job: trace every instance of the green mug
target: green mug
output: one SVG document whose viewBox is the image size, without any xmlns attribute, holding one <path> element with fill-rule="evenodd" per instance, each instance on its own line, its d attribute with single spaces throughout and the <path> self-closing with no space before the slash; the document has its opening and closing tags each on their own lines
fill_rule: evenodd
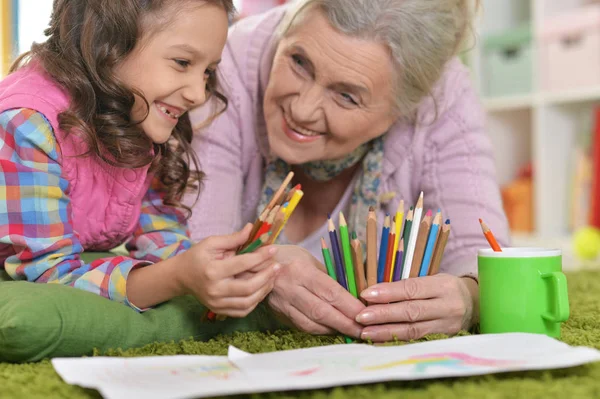
<svg viewBox="0 0 600 399">
<path fill-rule="evenodd" d="M 478 269 L 480 300 L 480 333 L 524 332 L 544 334 L 559 339 L 561 323 L 569 318 L 569 307 L 566 276 L 562 273 L 562 257 L 561 250 L 536 248 L 503 248 L 501 253 L 488 249 L 478 250 Z"/>
</svg>

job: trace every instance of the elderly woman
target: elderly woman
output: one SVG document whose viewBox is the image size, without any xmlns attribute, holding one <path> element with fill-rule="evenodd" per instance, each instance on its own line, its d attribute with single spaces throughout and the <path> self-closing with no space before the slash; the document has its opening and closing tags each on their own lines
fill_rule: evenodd
<svg viewBox="0 0 600 399">
<path fill-rule="evenodd" d="M 232 27 L 219 70 L 230 101 L 227 110 L 198 136 L 195 146 L 207 177 L 191 221 L 192 235 L 197 241 L 209 235 L 228 233 L 254 220 L 290 169 L 296 173 L 294 184 L 301 183 L 305 194 L 279 239 L 278 261 L 284 265 L 267 300 L 271 308 L 287 322 L 304 331 L 321 335 L 337 331 L 351 336 L 380 342 L 394 338 L 414 339 L 430 333 L 454 333 L 471 327 L 478 319 L 478 298 L 476 250 L 487 246 L 477 220 L 482 217 L 492 226 L 501 245 L 507 243 L 508 229 L 500 198 L 491 145 L 484 132 L 484 114 L 467 72 L 455 56 L 470 27 L 468 0 L 303 0 L 242 20 Z M 320 237 L 327 237 L 326 216 L 343 211 L 349 218 L 350 227 L 363 238 L 369 206 L 377 208 L 380 227 L 385 213 L 394 214 L 401 198 L 407 205 L 414 204 L 423 190 L 426 209 L 441 209 L 452 222 L 452 230 L 439 275 L 374 285 L 360 294 L 370 305 L 363 305 L 323 272 L 320 256 Z M 194 118 L 199 123 L 203 117 L 199 111 Z"/>
</svg>

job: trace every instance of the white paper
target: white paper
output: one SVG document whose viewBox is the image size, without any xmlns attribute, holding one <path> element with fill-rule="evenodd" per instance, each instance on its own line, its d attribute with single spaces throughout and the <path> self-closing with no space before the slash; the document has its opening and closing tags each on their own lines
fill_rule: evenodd
<svg viewBox="0 0 600 399">
<path fill-rule="evenodd" d="M 584 347 L 573 347 L 543 335 L 514 333 L 508 334 L 466 336 L 401 346 L 374 346 L 362 344 L 336 345 L 261 354 L 250 354 L 233 347 L 229 348 L 228 356 L 188 356 L 125 358 L 109 358 L 105 357 L 52 359 L 52 363 L 58 374 L 68 383 L 96 389 L 107 399 L 136 398 L 188 398 L 287 390 L 320 388 L 398 380 L 411 380 L 478 375 L 513 371 L 564 368 L 600 361 L 600 350 Z"/>
</svg>

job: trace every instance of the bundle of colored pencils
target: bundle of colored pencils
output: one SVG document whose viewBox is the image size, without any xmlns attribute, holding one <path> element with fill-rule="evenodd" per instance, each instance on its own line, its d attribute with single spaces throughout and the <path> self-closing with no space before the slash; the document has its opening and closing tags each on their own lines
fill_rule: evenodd
<svg viewBox="0 0 600 399">
<path fill-rule="evenodd" d="M 404 201 L 400 201 L 395 217 L 386 216 L 382 229 L 378 257 L 377 250 L 377 223 L 375 210 L 371 208 L 367 219 L 366 270 L 363 261 L 362 244 L 356 237 L 356 233 L 352 233 L 353 242 L 349 243 L 347 226 L 343 213 L 339 217 L 339 240 L 333 221 L 329 218 L 329 230 L 331 253 L 323 237 L 321 241 L 323 256 L 328 273 L 353 295 L 357 298 L 362 290 L 377 283 L 397 281 L 403 279 L 433 275 L 438 272 L 445 247 L 449 237 L 451 225 L 448 219 L 442 226 L 442 216 L 440 210 L 434 215 L 430 209 L 421 220 L 423 212 L 423 193 L 421 193 L 415 207 L 411 207 L 404 221 Z"/>
<path fill-rule="evenodd" d="M 273 244 L 289 219 L 304 194 L 300 184 L 285 192 L 295 173 L 289 172 L 281 185 L 275 193 L 254 224 L 248 239 L 243 245 L 238 248 L 237 253 L 239 255 L 253 252 L 263 246 Z M 205 316 L 209 320 L 223 320 L 225 317 L 217 316 L 213 311 L 208 311 Z"/>
</svg>

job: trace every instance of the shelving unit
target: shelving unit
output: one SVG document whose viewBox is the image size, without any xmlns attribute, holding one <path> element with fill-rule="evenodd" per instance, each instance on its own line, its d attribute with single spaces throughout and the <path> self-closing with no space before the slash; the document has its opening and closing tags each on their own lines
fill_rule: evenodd
<svg viewBox="0 0 600 399">
<path fill-rule="evenodd" d="M 483 103 L 487 111 L 488 132 L 496 149 L 496 159 L 499 181 L 502 186 L 511 181 L 519 167 L 530 160 L 534 169 L 534 232 L 530 234 L 513 234 L 513 244 L 519 246 L 557 246 L 563 249 L 566 262 L 578 262 L 573 258 L 572 243 L 572 232 L 569 227 L 570 188 L 572 172 L 572 153 L 576 137 L 583 131 L 585 116 L 591 114 L 593 106 L 600 103 L 600 87 L 575 88 L 567 91 L 546 93 L 541 89 L 539 43 L 538 34 L 545 18 L 592 3 L 592 0 L 483 0 L 480 15 L 477 21 L 477 41 L 468 55 L 468 61 L 472 69 L 475 85 L 482 94 Z M 530 23 L 533 30 L 533 91 L 529 94 L 493 98 L 485 97 L 482 89 L 485 77 L 483 57 L 484 53 L 483 44 L 485 36 L 515 28 Z"/>
</svg>

